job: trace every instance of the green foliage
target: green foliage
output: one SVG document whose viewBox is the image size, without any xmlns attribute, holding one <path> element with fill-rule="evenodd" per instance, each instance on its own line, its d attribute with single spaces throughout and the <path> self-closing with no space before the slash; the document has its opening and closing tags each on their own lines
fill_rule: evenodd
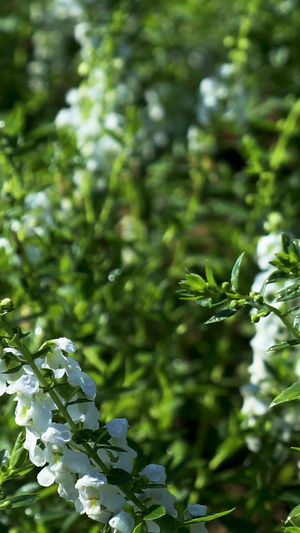
<svg viewBox="0 0 300 533">
<path fill-rule="evenodd" d="M 240 386 L 248 382 L 247 368 L 251 360 L 249 341 L 253 333 L 246 313 L 254 305 L 253 323 L 263 319 L 270 311 L 260 299 L 271 283 L 300 276 L 298 241 L 285 236 L 283 251 L 275 257 L 274 270 L 260 294 L 250 296 L 248 289 L 256 270 L 251 258 L 258 234 L 283 230 L 290 235 L 299 236 L 299 59 L 298 35 L 300 10 L 297 2 L 276 0 L 223 2 L 219 1 L 107 2 L 77 2 L 83 9 L 78 19 L 71 13 L 56 14 L 55 1 L 0 2 L 1 93 L 0 184 L 1 235 L 0 248 L 0 296 L 14 299 L 17 309 L 13 324 L 33 333 L 29 339 L 34 352 L 47 339 L 64 335 L 77 342 L 81 366 L 98 381 L 98 401 L 105 419 L 125 415 L 130 421 L 132 438 L 142 460 L 166 465 L 182 511 L 186 501 L 208 503 L 210 511 L 237 506 L 233 519 L 220 517 L 219 522 L 231 532 L 271 533 L 288 514 L 291 493 L 298 498 L 295 465 L 278 446 L 270 429 L 272 414 L 263 416 L 256 430 L 242 427 Z M 23 515 L 2 511 L 2 531 L 49 533 L 69 531 L 95 532 L 95 527 L 61 501 L 53 508 L 54 493 L 42 491 L 41 498 Z M 87 127 L 91 112 L 102 125 L 108 113 L 116 112 L 121 122 L 115 129 L 105 126 L 120 148 L 116 156 L 103 154 L 98 143 L 96 153 L 102 154 L 97 169 L 90 162 L 89 150 L 94 139 L 91 127 L 89 141 L 77 144 L 78 127 L 55 128 L 54 119 L 65 103 L 67 90 L 79 86 Z M 296 340 L 278 340 L 271 363 L 277 380 L 273 398 L 293 382 L 289 348 L 296 344 Z M 12 404 L 1 399 L 1 449 L 11 448 L 16 437 Z M 297 280 L 293 288 L 282 287 L 279 302 L 286 302 L 286 319 L 294 313 L 288 306 L 298 294 Z M 98 104 L 104 92 L 104 107 L 97 111 L 92 105 L 95 71 L 105 72 L 104 86 L 96 85 Z M 89 25 L 85 53 L 73 34 L 78 22 Z M 28 472 L 26 477 L 8 481 L 10 495 L 19 490 L 22 483 L 35 481 L 36 472 Z M 265 445 L 258 455 L 248 450 L 245 438 L 261 436 Z M 210 93 L 215 105 L 207 105 L 198 85 L 205 79 L 212 80 Z M 50 205 L 31 202 L 28 195 L 43 192 Z M 185 268 L 188 273 L 179 299 L 176 290 Z M 231 271 L 233 262 L 244 249 L 248 257 Z M 233 67 L 226 78 L 222 73 L 223 65 Z M 217 322 L 211 329 L 203 322 Z M 96 435 L 79 435 L 92 440 Z"/>
</svg>

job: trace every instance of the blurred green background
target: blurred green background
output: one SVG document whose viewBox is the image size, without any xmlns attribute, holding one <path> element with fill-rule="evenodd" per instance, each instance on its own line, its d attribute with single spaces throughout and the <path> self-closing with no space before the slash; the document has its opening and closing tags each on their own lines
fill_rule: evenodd
<svg viewBox="0 0 300 533">
<path fill-rule="evenodd" d="M 77 343 L 79 364 L 98 382 L 97 401 L 105 421 L 115 416 L 129 418 L 131 444 L 139 453 L 136 472 L 149 462 L 165 464 L 171 488 L 183 510 L 187 501 L 208 505 L 209 514 L 237 506 L 236 512 L 208 525 L 209 533 L 267 533 L 281 531 L 281 522 L 299 499 L 297 458 L 289 448 L 300 443 L 297 433 L 278 455 L 277 442 L 281 433 L 272 431 L 272 411 L 252 429 L 242 425 L 240 387 L 249 381 L 247 369 L 252 357 L 249 341 L 255 332 L 246 313 L 226 322 L 206 327 L 207 311 L 192 303 L 181 300 L 177 291 L 186 269 L 202 274 L 208 258 L 219 282 L 228 279 L 234 260 L 245 249 L 249 254 L 242 273 L 245 290 L 249 289 L 257 270 L 254 255 L 257 239 L 272 227 L 299 236 L 300 182 L 299 162 L 300 64 L 299 38 L 300 10 L 299 0 L 209 0 L 143 0 L 13 0 L 0 3 L 0 173 L 1 196 L 0 279 L 1 297 L 12 297 L 16 306 L 13 321 L 31 334 L 28 341 L 34 350 L 47 339 L 67 336 Z M 42 489 L 40 501 L 23 512 L 3 511 L 0 517 L 0 530 L 6 533 L 98 532 L 100 527 L 77 513 L 50 489 Z M 2 397 L 0 447 L 11 447 L 18 432 L 14 422 L 13 403 Z M 36 480 L 35 472 L 2 488 L 9 494 Z M 249 435 L 264 439 L 261 453 L 250 452 L 245 441 Z M 278 391 L 294 382 L 288 372 L 282 371 Z"/>
</svg>

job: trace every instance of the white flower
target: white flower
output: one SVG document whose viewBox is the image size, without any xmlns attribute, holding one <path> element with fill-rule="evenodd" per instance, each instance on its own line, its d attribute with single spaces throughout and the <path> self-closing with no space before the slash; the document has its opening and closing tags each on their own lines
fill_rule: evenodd
<svg viewBox="0 0 300 533">
<path fill-rule="evenodd" d="M 83 403 L 76 403 L 68 406 L 67 410 L 70 415 L 75 423 L 82 422 L 84 428 L 90 429 L 96 431 L 99 427 L 99 423 L 98 421 L 100 417 L 100 413 L 93 402 L 87 402 Z"/>
<path fill-rule="evenodd" d="M 6 392 L 7 388 L 7 382 L 8 380 L 12 380 L 12 377 L 14 377 L 16 381 L 20 376 L 20 372 L 11 374 L 6 373 L 8 369 L 3 359 L 0 359 L 0 396 L 1 396 Z M 6 348 L 4 348 L 3 352 L 5 352 Z"/>
<path fill-rule="evenodd" d="M 6 347 L 2 349 L 4 354 L 12 353 L 14 356 L 19 357 L 21 356 L 22 358 L 22 353 L 18 350 L 14 348 L 10 347 Z"/>
<path fill-rule="evenodd" d="M 257 261 L 258 265 L 261 270 L 273 270 L 274 268 L 269 262 L 274 258 L 274 254 L 281 251 L 281 236 L 278 232 L 278 234 L 271 234 L 263 236 L 258 240 L 256 255 L 257 253 Z"/>
<path fill-rule="evenodd" d="M 31 422 L 34 428 L 39 431 L 46 431 L 50 424 L 52 420 L 52 414 L 50 410 L 29 398 L 25 396 L 16 396 L 15 400 L 18 402 L 16 407 L 15 414 L 15 419 L 17 424 L 21 426 L 28 425 L 29 422 Z"/>
<path fill-rule="evenodd" d="M 118 446 L 125 450 L 124 452 L 118 452 L 118 459 L 116 463 L 114 463 L 114 467 L 120 468 L 127 471 L 129 473 L 131 473 L 133 469 L 133 461 L 137 456 L 137 452 L 130 447 L 129 447 L 127 443 L 126 443 L 121 440 L 115 439 L 111 439 L 111 443 L 114 445 Z"/>
<path fill-rule="evenodd" d="M 45 457 L 48 465 L 41 470 L 38 475 L 38 482 L 43 486 L 49 486 L 56 481 L 61 484 L 62 485 L 60 490 L 66 494 L 74 494 L 74 488 L 76 480 L 72 475 L 77 473 L 82 475 L 89 471 L 90 463 L 88 456 L 83 452 L 76 451 L 66 448 L 67 447 L 61 448 L 50 444 L 46 444 L 45 453 Z M 72 489 L 71 482 L 73 478 L 73 487 Z M 76 493 L 76 499 L 79 495 Z M 60 481 L 57 481 L 58 477 Z"/>
<path fill-rule="evenodd" d="M 6 392 L 9 394 L 16 394 L 25 396 L 29 398 L 39 391 L 39 381 L 35 376 L 31 375 L 24 374 L 16 381 L 12 384 L 7 387 Z"/>
<path fill-rule="evenodd" d="M 38 446 L 37 442 L 39 438 L 39 433 L 33 428 L 27 425 L 26 428 L 26 436 L 24 444 L 24 448 L 29 451 L 29 456 L 30 460 L 34 465 L 38 466 L 42 466 L 45 464 L 46 460 L 44 451 Z"/>
<path fill-rule="evenodd" d="M 98 472 L 91 472 L 78 480 L 75 486 L 79 493 L 78 499 L 75 503 L 76 509 L 81 514 L 86 513 L 91 518 L 96 521 L 103 522 L 103 510 L 100 504 L 100 490 L 107 481 L 106 477 L 102 474 Z M 111 516 L 110 512 L 104 516 L 108 520 Z M 107 513 L 106 509 L 104 513 Z"/>
<path fill-rule="evenodd" d="M 62 338 L 54 339 L 53 340 L 53 341 L 60 350 L 63 350 L 68 353 L 74 353 L 76 350 L 76 345 L 69 339 L 65 337 L 60 337 Z"/>
<path fill-rule="evenodd" d="M 70 441 L 72 436 L 70 430 L 64 424 L 52 423 L 47 429 L 41 436 L 41 440 L 44 442 L 48 442 L 62 447 L 68 442 Z"/>
<path fill-rule="evenodd" d="M 36 209 L 40 208 L 46 210 L 50 210 L 51 206 L 50 202 L 47 195 L 44 191 L 38 191 L 40 192 L 32 193 L 28 194 L 25 198 L 25 203 L 27 208 L 32 209 Z"/>
<path fill-rule="evenodd" d="M 187 507 L 186 512 L 193 517 L 201 517 L 206 515 L 207 511 L 207 506 L 198 504 L 188 504 Z"/>
<path fill-rule="evenodd" d="M 127 419 L 123 418 L 117 418 L 110 421 L 105 425 L 111 437 L 110 441 L 112 445 L 117 446 L 125 450 L 124 452 L 112 453 L 118 460 L 114 463 L 114 467 L 121 468 L 131 473 L 133 468 L 133 459 L 137 457 L 137 452 L 128 446 L 126 437 L 128 430 L 128 423 Z"/>
<path fill-rule="evenodd" d="M 60 497 L 64 498 L 66 501 L 75 502 L 78 497 L 78 492 L 75 486 L 76 479 L 74 475 L 70 472 L 62 471 L 57 474 L 55 480 L 57 484 L 58 482 L 58 487 L 57 491 Z"/>
<path fill-rule="evenodd" d="M 174 506 L 175 500 L 176 502 L 176 497 L 169 492 L 167 488 L 145 488 L 143 497 L 147 497 L 145 498 L 150 500 L 147 502 L 147 506 L 150 506 L 154 504 L 162 505 L 166 510 L 167 514 L 177 518 L 177 512 Z M 143 499 L 138 494 L 137 496 L 141 499 Z"/>
<path fill-rule="evenodd" d="M 149 481 L 151 481 L 155 483 L 164 484 L 165 484 L 166 480 L 166 476 L 165 469 L 162 465 L 154 464 L 148 464 L 140 473 L 140 475 L 145 475 Z"/>
<path fill-rule="evenodd" d="M 118 438 L 126 437 L 127 436 L 128 428 L 128 423 L 127 419 L 123 418 L 115 418 L 108 422 L 106 425 L 107 430 L 111 437 Z"/>
<path fill-rule="evenodd" d="M 70 357 L 67 357 L 66 360 L 67 361 L 66 372 L 68 376 L 68 382 L 73 386 L 79 386 L 85 395 L 90 399 L 94 399 L 96 395 L 96 386 L 95 382 L 89 375 L 82 371 L 80 365 L 75 360 Z"/>
<path fill-rule="evenodd" d="M 125 498 L 122 494 L 118 486 L 106 483 L 101 487 L 99 500 L 100 504 L 108 510 L 113 513 L 117 513 L 122 510 L 126 502 Z"/>
<path fill-rule="evenodd" d="M 88 471 L 90 466 L 90 462 L 89 458 L 86 453 L 79 451 L 74 451 L 70 449 L 66 448 L 62 457 L 61 460 L 64 466 L 68 468 L 70 472 L 77 473 L 81 475 L 86 474 Z"/>
<path fill-rule="evenodd" d="M 8 239 L 4 237 L 0 237 L 0 249 L 5 251 L 5 253 L 9 255 L 10 254 L 13 252 L 13 249 L 11 244 Z"/>
<path fill-rule="evenodd" d="M 200 517 L 205 516 L 207 511 L 207 507 L 206 506 L 197 504 L 193 505 L 189 504 L 184 514 L 185 519 L 187 520 Z M 198 522 L 200 523 L 190 524 L 190 532 L 193 533 L 208 533 L 204 522 Z"/>
<path fill-rule="evenodd" d="M 109 525 L 113 528 L 113 532 L 116 533 L 118 532 L 123 533 L 130 533 L 133 531 L 135 524 L 133 517 L 128 513 L 122 510 L 122 511 L 109 520 Z"/>
</svg>

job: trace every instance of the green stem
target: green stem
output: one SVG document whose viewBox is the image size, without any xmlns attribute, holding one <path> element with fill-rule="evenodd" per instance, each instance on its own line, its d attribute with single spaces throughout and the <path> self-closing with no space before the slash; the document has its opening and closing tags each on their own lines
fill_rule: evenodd
<svg viewBox="0 0 300 533">
<path fill-rule="evenodd" d="M 291 323 L 284 315 L 284 314 L 280 312 L 280 310 L 273 306 L 269 304 L 265 303 L 265 304 L 269 310 L 278 316 L 278 317 L 284 324 L 294 337 L 298 340 L 300 340 L 300 333 Z"/>
</svg>

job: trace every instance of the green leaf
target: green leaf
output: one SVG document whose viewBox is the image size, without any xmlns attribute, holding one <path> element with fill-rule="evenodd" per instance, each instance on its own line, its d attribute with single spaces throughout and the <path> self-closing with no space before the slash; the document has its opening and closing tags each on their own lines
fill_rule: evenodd
<svg viewBox="0 0 300 533">
<path fill-rule="evenodd" d="M 25 463 L 27 459 L 28 454 L 27 450 L 24 449 L 26 448 L 20 448 L 16 450 L 13 450 L 11 455 L 9 467 L 12 469 L 17 469 L 23 466 Z"/>
<path fill-rule="evenodd" d="M 206 516 L 197 518 L 196 519 L 192 519 L 185 521 L 184 520 L 184 524 L 189 524 L 201 522 L 206 522 L 211 521 L 226 515 L 234 511 L 236 509 L 235 507 L 231 509 L 223 512 L 222 512 L 211 515 Z"/>
<path fill-rule="evenodd" d="M 11 470 L 11 476 L 9 477 L 23 476 L 35 468 L 35 465 L 32 463 L 28 461 L 28 462 L 21 466 L 15 469 Z"/>
<path fill-rule="evenodd" d="M 81 403 L 85 403 L 92 402 L 93 400 L 86 398 L 79 398 L 76 400 L 71 401 L 66 404 L 68 406 L 77 404 Z"/>
<path fill-rule="evenodd" d="M 165 507 L 160 505 L 152 505 L 148 510 L 143 516 L 143 519 L 146 520 L 155 520 L 165 515 L 166 513 Z"/>
<path fill-rule="evenodd" d="M 278 281 L 287 279 L 291 278 L 291 274 L 289 273 L 276 270 L 274 270 L 265 281 L 264 284 L 265 285 L 271 283 L 277 282 Z"/>
<path fill-rule="evenodd" d="M 286 288 L 281 291 L 277 294 L 276 301 L 287 301 L 295 298 L 299 296 L 300 294 L 300 282 L 298 279 L 298 281 Z"/>
<path fill-rule="evenodd" d="M 229 309 L 224 309 L 218 312 L 205 322 L 205 324 L 213 323 L 222 321 L 234 315 L 240 309 L 231 308 L 227 308 Z"/>
<path fill-rule="evenodd" d="M 300 533 L 300 528 L 296 527 L 292 527 L 294 526 L 286 528 L 282 531 L 284 531 L 284 533 Z"/>
<path fill-rule="evenodd" d="M 22 364 L 19 365 L 8 370 L 3 372 L 3 374 L 11 374 L 16 373 L 22 368 Z M 25 364 L 25 361 L 24 362 Z"/>
<path fill-rule="evenodd" d="M 298 505 L 289 513 L 289 517 L 288 515 L 287 521 L 291 520 L 299 516 L 300 514 L 300 505 Z"/>
<path fill-rule="evenodd" d="M 30 335 L 31 333 L 31 331 L 24 333 L 20 333 L 19 336 L 20 339 L 24 338 Z"/>
<path fill-rule="evenodd" d="M 279 404 L 290 401 L 300 398 L 300 381 L 297 382 L 290 387 L 285 390 L 276 397 L 272 402 L 270 406 L 271 407 L 272 407 Z"/>
<path fill-rule="evenodd" d="M 292 313 L 296 311 L 300 310 L 300 306 L 296 306 L 296 307 L 291 308 L 284 312 L 283 314 L 284 316 Z"/>
<path fill-rule="evenodd" d="M 208 284 L 214 287 L 217 287 L 217 284 L 214 278 L 213 271 L 208 262 L 206 262 L 205 269 L 205 271 Z"/>
<path fill-rule="evenodd" d="M 239 288 L 239 277 L 240 269 L 243 258 L 245 254 L 245 252 L 243 252 L 238 258 L 235 263 L 232 270 L 231 275 L 231 282 L 232 288 L 236 291 L 234 292 L 238 292 Z"/>
<path fill-rule="evenodd" d="M 6 449 L 2 449 L 0 452 L 0 462 L 1 466 L 7 467 L 9 466 L 10 458 L 10 452 Z"/>
<path fill-rule="evenodd" d="M 294 339 L 293 340 L 287 341 L 283 341 L 270 347 L 268 350 L 269 351 L 277 351 L 293 346 L 300 344 L 300 340 Z"/>
<path fill-rule="evenodd" d="M 110 471 L 107 475 L 107 479 L 108 483 L 114 485 L 118 485 L 129 482 L 133 480 L 132 476 L 126 471 L 122 469 L 118 468 L 114 468 L 110 470 Z"/>
<path fill-rule="evenodd" d="M 142 533 L 143 531 L 143 524 L 141 523 L 137 525 L 134 529 L 132 533 Z"/>
<path fill-rule="evenodd" d="M 35 502 L 38 498 L 38 494 L 25 494 L 27 495 L 13 496 L 9 498 L 9 499 L 12 504 L 13 509 L 14 508 L 17 507 L 26 506 Z"/>
<path fill-rule="evenodd" d="M 126 453 L 126 450 L 120 447 L 108 444 L 97 444 L 97 447 L 119 452 L 123 452 Z"/>
<path fill-rule="evenodd" d="M 288 253 L 291 241 L 291 238 L 287 235 L 283 233 L 282 232 L 281 239 L 282 249 L 286 254 Z"/>
<path fill-rule="evenodd" d="M 196 274 L 192 273 L 189 273 L 185 275 L 190 289 L 197 292 L 201 292 L 206 286 L 206 281 L 200 276 Z"/>
</svg>

